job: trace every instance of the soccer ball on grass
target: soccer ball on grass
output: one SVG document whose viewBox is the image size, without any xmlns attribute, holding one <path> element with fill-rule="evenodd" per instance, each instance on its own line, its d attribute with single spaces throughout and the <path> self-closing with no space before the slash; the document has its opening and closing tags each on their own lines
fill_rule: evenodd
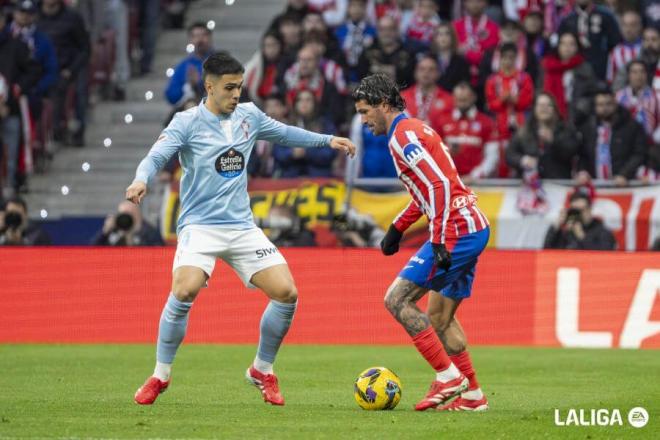
<svg viewBox="0 0 660 440">
<path fill-rule="evenodd" d="M 362 372 L 355 381 L 354 386 L 354 396 L 356 401 L 360 407 L 366 410 L 387 410 L 394 409 L 400 401 L 402 389 L 401 382 L 398 376 L 390 370 L 384 367 L 372 367 Z"/>
</svg>

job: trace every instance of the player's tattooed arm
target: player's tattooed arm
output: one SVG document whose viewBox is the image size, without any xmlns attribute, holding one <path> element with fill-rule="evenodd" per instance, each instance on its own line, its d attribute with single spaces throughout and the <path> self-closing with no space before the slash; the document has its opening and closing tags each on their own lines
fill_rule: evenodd
<svg viewBox="0 0 660 440">
<path fill-rule="evenodd" d="M 427 290 L 409 281 L 402 279 L 398 279 L 390 288 L 385 298 L 385 306 L 395 318 L 404 328 L 410 336 L 414 336 L 429 327 L 430 323 L 428 316 L 417 307 L 416 303 L 427 291 Z"/>
</svg>

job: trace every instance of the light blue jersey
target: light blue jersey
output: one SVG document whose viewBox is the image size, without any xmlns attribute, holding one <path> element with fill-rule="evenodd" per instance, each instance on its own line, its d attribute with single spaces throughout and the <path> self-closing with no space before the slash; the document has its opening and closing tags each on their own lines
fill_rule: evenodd
<svg viewBox="0 0 660 440">
<path fill-rule="evenodd" d="M 300 147 L 318 147 L 329 146 L 332 136 L 319 134 L 283 124 L 267 116 L 252 103 L 239 104 L 230 115 L 215 115 L 206 108 L 204 100 L 196 107 L 176 114 L 168 126 L 160 135 L 148 154 L 138 166 L 135 180 L 147 183 L 168 161 L 173 154 L 178 153 L 183 172 L 180 187 L 181 208 L 177 229 L 178 233 L 185 225 L 214 225 L 235 229 L 246 229 L 254 227 L 247 186 L 247 163 L 256 141 L 265 140 L 275 143 Z"/>
</svg>

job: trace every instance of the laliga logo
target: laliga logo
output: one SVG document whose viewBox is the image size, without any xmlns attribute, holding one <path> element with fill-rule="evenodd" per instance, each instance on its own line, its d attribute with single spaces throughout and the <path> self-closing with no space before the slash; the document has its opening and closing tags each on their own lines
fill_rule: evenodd
<svg viewBox="0 0 660 440">
<path fill-rule="evenodd" d="M 559 409 L 555 409 L 554 414 L 554 421 L 556 426 L 615 426 L 613 425 L 623 426 L 623 422 L 620 410 L 616 409 L 611 410 L 605 409 L 592 409 L 588 410 L 580 409 L 569 409 L 564 420 Z M 642 428 L 648 423 L 649 417 L 648 413 L 643 407 L 635 407 L 628 412 L 628 421 L 630 425 L 636 428 Z"/>
</svg>

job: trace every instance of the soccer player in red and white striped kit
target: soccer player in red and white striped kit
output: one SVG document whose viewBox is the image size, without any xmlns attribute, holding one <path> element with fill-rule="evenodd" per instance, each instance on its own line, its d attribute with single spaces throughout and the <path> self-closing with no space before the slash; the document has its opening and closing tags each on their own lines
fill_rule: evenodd
<svg viewBox="0 0 660 440">
<path fill-rule="evenodd" d="M 479 411 L 488 409 L 487 399 L 480 389 L 466 346 L 466 335 L 454 315 L 462 300 L 470 296 L 477 260 L 487 243 L 489 236 L 489 223 L 476 204 L 476 196 L 461 180 L 447 148 L 438 134 L 420 120 L 406 117 L 405 104 L 394 81 L 383 73 L 365 77 L 353 94 L 356 109 L 363 121 L 375 135 L 388 134 L 388 144 L 398 175 L 412 196 L 411 202 L 396 218 L 381 243 L 381 249 L 386 256 L 398 252 L 403 232 L 423 215 L 427 216 L 429 223 L 429 239 L 407 263 L 385 295 L 385 306 L 410 335 L 417 349 L 436 372 L 436 377 L 425 397 L 414 408 L 421 411 L 433 408 L 440 410 Z M 422 312 L 415 303 L 431 290 L 427 313 Z"/>
</svg>

